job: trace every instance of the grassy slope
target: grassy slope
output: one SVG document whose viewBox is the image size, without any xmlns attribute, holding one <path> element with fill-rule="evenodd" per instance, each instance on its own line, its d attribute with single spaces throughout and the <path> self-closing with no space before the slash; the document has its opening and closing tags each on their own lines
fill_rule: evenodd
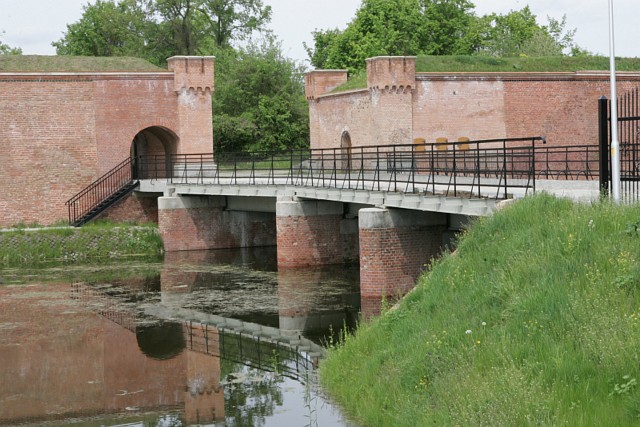
<svg viewBox="0 0 640 427">
<path fill-rule="evenodd" d="M 163 250 L 163 244 L 156 225 L 152 224 L 140 226 L 123 223 L 116 223 L 95 221 L 81 228 L 44 228 L 34 231 L 17 230 L 0 233 L 0 268 L 44 266 L 54 264 L 110 263 L 120 259 L 145 258 L 159 258 Z"/>
<path fill-rule="evenodd" d="M 584 206 L 542 195 L 529 198 L 476 223 L 461 240 L 457 254 L 436 262 L 431 273 L 422 277 L 415 291 L 403 300 L 399 308 L 363 327 L 332 351 L 321 367 L 321 378 L 331 393 L 357 421 L 369 426 L 462 425 L 637 425 L 640 421 L 640 391 L 634 382 L 640 378 L 640 207 L 617 207 L 606 204 Z"/>
<path fill-rule="evenodd" d="M 0 55 L 0 72 L 91 72 L 114 71 L 143 72 L 156 72 L 167 71 L 139 58 L 121 57 L 91 57 L 69 56 L 49 56 L 27 55 Z"/>
<path fill-rule="evenodd" d="M 458 72 L 571 72 L 589 70 L 609 70 L 609 58 L 593 56 L 581 57 L 565 57 L 561 56 L 547 57 L 528 57 L 498 58 L 483 56 L 418 56 L 416 60 L 416 72 L 425 72 L 451 73 Z M 334 92 L 366 88 L 366 73 L 362 71 L 350 77 L 348 82 L 335 89 Z M 616 71 L 640 71 L 640 58 L 618 58 L 616 62 Z"/>
</svg>

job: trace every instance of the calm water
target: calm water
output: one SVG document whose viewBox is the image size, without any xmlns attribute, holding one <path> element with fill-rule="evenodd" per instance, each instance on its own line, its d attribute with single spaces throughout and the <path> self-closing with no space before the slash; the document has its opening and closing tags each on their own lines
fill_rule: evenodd
<svg viewBox="0 0 640 427">
<path fill-rule="evenodd" d="M 35 271 L 0 270 L 0 425 L 173 426 L 197 425 L 230 426 L 340 426 L 350 425 L 319 389 L 314 371 L 323 350 L 321 346 L 342 328 L 355 326 L 360 302 L 357 266 L 277 271 L 275 248 L 169 253 L 163 263 L 124 263 L 118 266 L 53 268 Z"/>
</svg>

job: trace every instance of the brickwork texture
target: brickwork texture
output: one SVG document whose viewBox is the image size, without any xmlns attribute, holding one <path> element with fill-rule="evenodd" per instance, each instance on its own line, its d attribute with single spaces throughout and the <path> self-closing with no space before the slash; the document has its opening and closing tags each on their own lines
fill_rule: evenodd
<svg viewBox="0 0 640 427">
<path fill-rule="evenodd" d="M 174 138 L 165 149 L 175 153 L 212 152 L 211 96 L 213 89 L 213 58 L 177 57 L 169 59 L 170 72 L 50 73 L 35 74 L 17 73 L 0 73 L 0 189 L 0 228 L 22 223 L 36 223 L 46 225 L 67 219 L 66 201 L 93 181 L 130 155 L 134 138 L 146 129 L 155 128 L 164 130 Z"/>
</svg>

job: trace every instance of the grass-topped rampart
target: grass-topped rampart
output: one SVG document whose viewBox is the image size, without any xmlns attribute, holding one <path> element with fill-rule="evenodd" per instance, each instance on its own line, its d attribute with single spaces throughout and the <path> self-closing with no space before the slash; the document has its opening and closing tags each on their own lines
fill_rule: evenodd
<svg viewBox="0 0 640 427">
<path fill-rule="evenodd" d="M 416 72 L 447 73 L 476 72 L 484 73 L 493 72 L 567 72 L 609 70 L 609 58 L 600 56 L 580 56 L 572 57 L 566 56 L 532 57 L 524 56 L 520 57 L 500 58 L 485 56 L 448 55 L 436 56 L 429 56 L 424 55 L 416 57 Z M 367 82 L 366 72 L 363 70 L 350 76 L 348 81 L 334 90 L 336 92 L 366 88 Z M 640 71 L 640 58 L 616 58 L 616 71 Z"/>
<path fill-rule="evenodd" d="M 640 206 L 622 207 L 604 203 L 587 206 L 543 195 L 520 201 L 488 218 L 479 220 L 463 235 L 455 255 L 447 255 L 433 264 L 431 271 L 423 276 L 414 291 L 401 301 L 398 308 L 363 326 L 331 350 L 321 366 L 321 378 L 331 393 L 362 426 L 426 426 L 609 425 L 613 426 L 638 425 L 640 421 L 640 213 Z"/>
<path fill-rule="evenodd" d="M 58 227 L 30 229 L 24 228 L 0 232 L 0 268 L 44 266 L 54 264 L 106 263 L 121 259 L 144 258 L 159 258 L 164 250 L 162 241 L 156 225 L 134 225 L 97 222 L 81 228 Z"/>
<path fill-rule="evenodd" d="M 159 72 L 168 71 L 154 65 L 143 59 L 128 57 L 101 57 L 69 56 L 65 55 L 55 56 L 27 55 L 0 55 L 0 72 L 115 72 Z"/>
</svg>

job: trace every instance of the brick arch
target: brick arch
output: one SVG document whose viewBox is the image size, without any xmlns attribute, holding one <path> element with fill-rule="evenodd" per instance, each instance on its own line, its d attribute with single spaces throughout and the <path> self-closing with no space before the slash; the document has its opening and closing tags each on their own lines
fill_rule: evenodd
<svg viewBox="0 0 640 427">
<path fill-rule="evenodd" d="M 138 132 L 133 139 L 131 143 L 131 156 L 168 156 L 176 154 L 179 141 L 179 137 L 171 130 L 165 127 L 159 126 L 150 126 Z"/>
</svg>

